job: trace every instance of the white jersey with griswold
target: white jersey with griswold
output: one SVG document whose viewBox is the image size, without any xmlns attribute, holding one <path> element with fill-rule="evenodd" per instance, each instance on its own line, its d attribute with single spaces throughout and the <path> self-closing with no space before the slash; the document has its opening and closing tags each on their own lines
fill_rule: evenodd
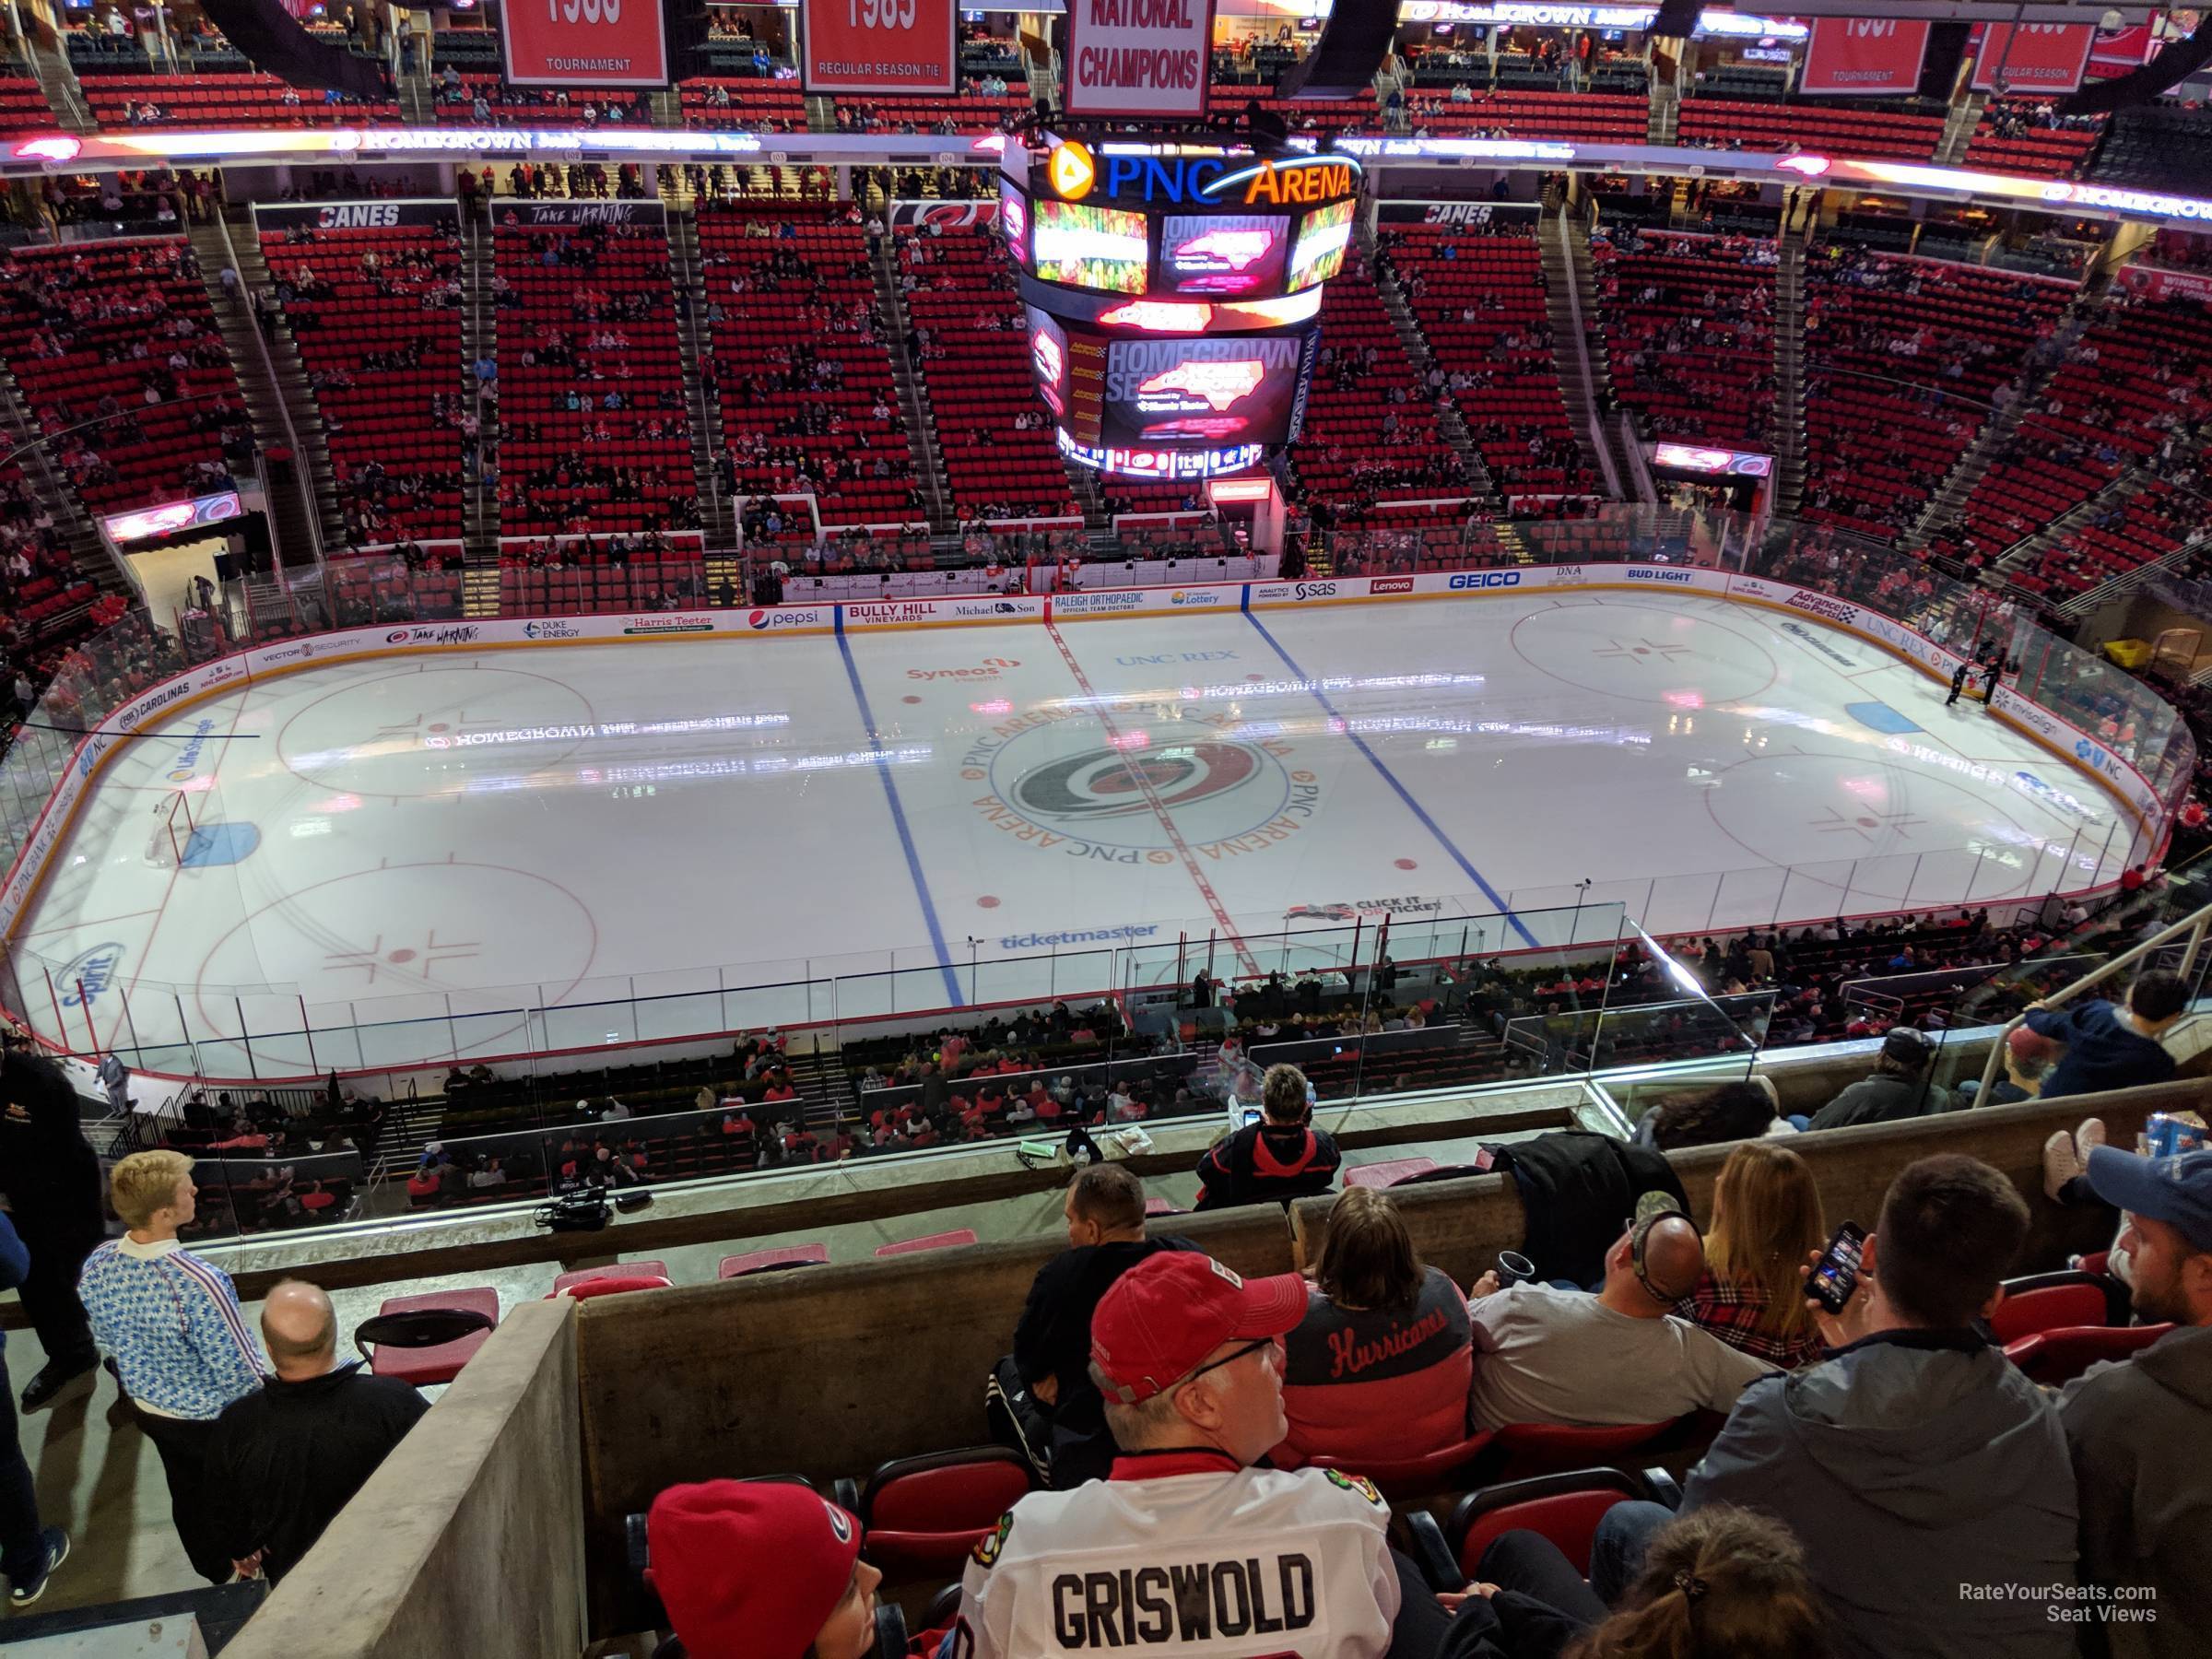
<svg viewBox="0 0 2212 1659">
<path fill-rule="evenodd" d="M 1036 1492 L 1019 1500 L 972 1554 L 964 1577 L 960 1614 L 942 1659 L 1020 1659 L 1112 1652 L 1194 1659 L 1377 1659 L 1388 1652 L 1400 1591 L 1385 1537 L 1389 1508 L 1368 1481 L 1333 1472 L 1207 1468 L 1154 1478 L 1094 1481 L 1070 1492 Z"/>
</svg>

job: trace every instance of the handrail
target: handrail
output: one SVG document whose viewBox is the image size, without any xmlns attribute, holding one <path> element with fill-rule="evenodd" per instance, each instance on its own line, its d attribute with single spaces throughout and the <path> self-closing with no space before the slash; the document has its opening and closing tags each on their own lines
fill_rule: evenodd
<svg viewBox="0 0 2212 1659">
<path fill-rule="evenodd" d="M 301 443 L 283 384 L 276 373 L 273 354 L 252 300 L 245 291 L 246 282 L 229 219 L 219 209 L 212 216 L 227 258 L 227 266 L 240 276 L 241 294 L 232 301 L 241 309 L 290 450 L 294 500 L 304 509 L 312 556 L 318 572 L 327 567 L 320 514 L 323 508 L 312 477 L 307 453 Z M 276 563 L 282 568 L 281 549 Z"/>
<path fill-rule="evenodd" d="M 1587 331 L 1580 302 L 1578 276 L 1569 223 L 1571 205 L 1562 202 L 1555 222 L 1564 268 L 1562 274 L 1574 337 L 1571 344 L 1584 401 L 1585 435 L 1592 441 L 1609 497 L 1623 500 L 1623 487 L 1604 429 L 1589 354 Z M 1555 357 L 1561 344 L 1554 340 Z"/>
<path fill-rule="evenodd" d="M 2195 966 L 2212 925 L 2212 903 L 2207 903 L 2109 960 L 2062 989 L 2039 1000 L 2039 1006 L 2059 1006 L 2186 934 L 2188 940 L 2179 971 L 2184 980 Z M 1991 1049 L 1980 1085 L 1982 1100 L 1994 1088 L 2010 1034 L 2026 1021 L 2024 1013 L 2006 1021 Z"/>
</svg>

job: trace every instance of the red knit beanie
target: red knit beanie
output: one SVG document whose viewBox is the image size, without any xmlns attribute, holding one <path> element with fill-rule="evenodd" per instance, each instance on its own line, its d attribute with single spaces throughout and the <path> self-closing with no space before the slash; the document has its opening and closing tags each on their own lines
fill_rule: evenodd
<svg viewBox="0 0 2212 1659">
<path fill-rule="evenodd" d="M 648 1515 L 648 1542 L 653 1577 L 674 1628 L 694 1659 L 800 1659 L 841 1602 L 853 1579 L 863 1533 L 857 1519 L 805 1486 L 789 1483 L 718 1480 L 667 1488 L 656 1498 Z"/>
</svg>

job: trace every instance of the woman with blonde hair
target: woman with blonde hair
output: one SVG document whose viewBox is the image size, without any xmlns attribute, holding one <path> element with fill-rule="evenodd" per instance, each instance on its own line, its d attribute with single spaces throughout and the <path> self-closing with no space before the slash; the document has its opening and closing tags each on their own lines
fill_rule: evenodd
<svg viewBox="0 0 2212 1659">
<path fill-rule="evenodd" d="M 1801 1289 L 1801 1265 L 1828 1242 L 1820 1194 L 1809 1169 L 1796 1152 L 1770 1139 L 1740 1143 L 1725 1161 L 1716 1181 L 1705 1241 L 1706 1269 L 1695 1289 L 1677 1305 L 1675 1312 L 1744 1352 L 1790 1370 L 1815 1361 L 1823 1350 Z"/>
<path fill-rule="evenodd" d="M 1305 1317 L 1287 1336 L 1282 1394 L 1288 1431 L 1278 1463 L 1312 1456 L 1401 1460 L 1450 1445 L 1465 1437 L 1472 1370 L 1472 1328 L 1465 1299 L 1447 1274 L 1421 1263 L 1403 1218 L 1386 1192 L 1352 1186 L 1332 1206 Z"/>
</svg>

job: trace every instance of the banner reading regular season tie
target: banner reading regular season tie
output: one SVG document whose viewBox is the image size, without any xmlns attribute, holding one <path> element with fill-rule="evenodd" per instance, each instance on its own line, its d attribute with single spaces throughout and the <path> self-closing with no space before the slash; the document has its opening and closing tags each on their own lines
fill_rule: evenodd
<svg viewBox="0 0 2212 1659">
<path fill-rule="evenodd" d="M 2079 89 L 2097 32 L 2093 25 L 1992 23 L 1983 25 L 1971 88 L 1972 91 L 1995 91 L 2000 72 L 2007 92 L 2018 94 L 2064 94 Z"/>
<path fill-rule="evenodd" d="M 958 88 L 955 0 L 800 0 L 801 65 L 804 88 L 810 93 L 954 93 Z"/>
<path fill-rule="evenodd" d="M 671 82 L 661 0 L 509 0 L 499 8 L 506 79 L 515 85 L 550 85 L 576 88 L 665 88 Z"/>
</svg>

